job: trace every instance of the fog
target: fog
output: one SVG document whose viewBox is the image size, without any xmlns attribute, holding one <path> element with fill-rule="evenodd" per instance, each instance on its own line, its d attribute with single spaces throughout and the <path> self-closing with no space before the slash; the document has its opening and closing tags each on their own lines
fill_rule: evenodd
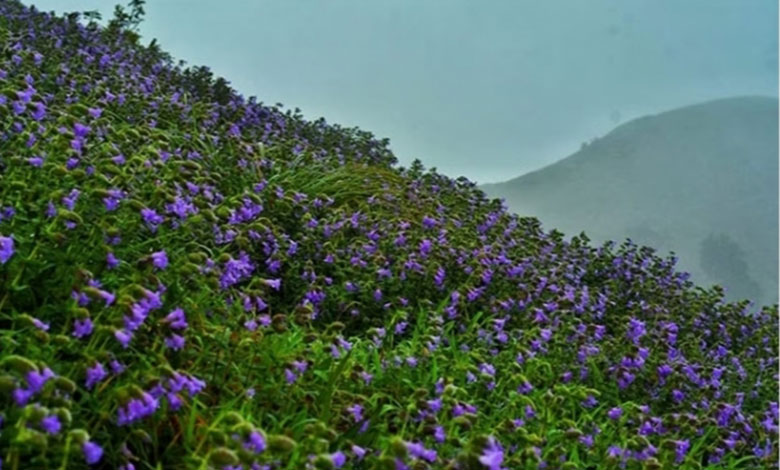
<svg viewBox="0 0 780 470">
<path fill-rule="evenodd" d="M 402 165 L 416 158 L 454 178 L 461 175 L 479 183 L 503 181 L 562 159 L 579 149 L 581 142 L 606 133 L 618 124 L 637 117 L 703 101 L 737 95 L 777 95 L 777 28 L 778 6 L 776 1 L 703 0 L 473 1 L 468 0 L 316 1 L 222 0 L 149 0 L 141 30 L 145 43 L 156 37 L 164 50 L 192 65 L 208 65 L 246 96 L 255 95 L 263 102 L 300 108 L 305 116 L 365 129 L 389 140 Z M 109 19 L 115 2 L 108 0 L 32 0 L 41 10 L 62 12 L 98 9 Z"/>
</svg>

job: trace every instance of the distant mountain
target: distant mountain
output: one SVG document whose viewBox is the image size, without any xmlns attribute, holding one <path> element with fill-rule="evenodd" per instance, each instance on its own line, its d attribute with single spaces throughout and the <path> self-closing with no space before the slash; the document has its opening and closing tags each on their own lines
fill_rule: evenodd
<svg viewBox="0 0 780 470">
<path fill-rule="evenodd" d="M 556 228 L 568 236 L 584 231 L 595 242 L 632 240 L 638 244 L 651 246 L 663 254 L 673 250 L 680 259 L 678 268 L 690 272 L 694 281 L 702 285 L 718 284 L 725 286 L 728 300 L 747 298 L 762 304 L 778 302 L 778 99 L 771 97 L 735 97 L 689 106 L 627 122 L 559 162 L 503 183 L 485 185 L 481 187 L 490 197 L 504 197 L 511 211 L 540 218 L 546 229 Z"/>
</svg>

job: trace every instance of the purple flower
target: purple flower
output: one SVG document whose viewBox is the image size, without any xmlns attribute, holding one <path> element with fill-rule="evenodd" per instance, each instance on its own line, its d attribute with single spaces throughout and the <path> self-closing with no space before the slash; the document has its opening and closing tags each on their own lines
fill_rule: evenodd
<svg viewBox="0 0 780 470">
<path fill-rule="evenodd" d="M 99 462 L 102 457 L 103 453 L 103 449 L 97 444 L 91 441 L 86 441 L 82 446 L 82 450 L 86 460 L 87 464 L 91 465 Z"/>
<path fill-rule="evenodd" d="M 607 452 L 607 456 L 610 458 L 617 458 L 622 456 L 623 454 L 623 449 L 618 446 L 613 445 L 608 448 Z"/>
<path fill-rule="evenodd" d="M 607 414 L 610 419 L 615 420 L 619 419 L 621 417 L 622 413 L 622 409 L 619 407 L 615 407 L 611 409 L 610 409 Z"/>
<path fill-rule="evenodd" d="M 121 374 L 124 371 L 125 367 L 119 362 L 115 359 L 112 359 L 109 364 L 113 373 L 119 375 L 117 374 Z"/>
<path fill-rule="evenodd" d="M 132 334 L 127 331 L 123 329 L 121 330 L 116 330 L 114 334 L 115 338 L 120 342 L 123 348 L 127 348 L 132 338 Z"/>
<path fill-rule="evenodd" d="M 118 266 L 120 262 L 120 260 L 115 256 L 113 252 L 109 252 L 106 257 L 106 262 L 108 269 L 112 269 Z"/>
<path fill-rule="evenodd" d="M 690 447 L 690 443 L 689 440 L 679 440 L 675 441 L 675 445 L 676 463 L 680 463 L 682 462 Z"/>
<path fill-rule="evenodd" d="M 297 379 L 296 375 L 293 371 L 288 368 L 286 368 L 284 372 L 286 381 L 290 384 L 294 383 Z"/>
<path fill-rule="evenodd" d="M 31 113 L 33 119 L 37 121 L 41 121 L 46 115 L 46 106 L 40 102 L 33 103 L 34 109 Z"/>
<path fill-rule="evenodd" d="M 81 138 L 86 137 L 86 135 L 90 132 L 91 128 L 77 122 L 77 123 L 74 124 L 74 134 L 77 138 Z"/>
<path fill-rule="evenodd" d="M 249 256 L 245 253 L 241 252 L 239 259 L 232 258 L 226 262 L 219 282 L 222 289 L 226 289 L 233 285 L 238 283 L 250 275 L 254 271 L 255 267 L 250 261 Z"/>
<path fill-rule="evenodd" d="M 170 328 L 179 330 L 188 328 L 184 311 L 180 308 L 176 308 L 176 309 L 172 311 L 164 318 L 163 322 L 168 323 Z"/>
<path fill-rule="evenodd" d="M 545 329 L 540 330 L 540 334 L 541 338 L 545 341 L 549 341 L 551 339 L 552 335 L 552 331 L 549 329 L 545 328 Z"/>
<path fill-rule="evenodd" d="M 420 253 L 423 258 L 427 257 L 430 252 L 432 248 L 432 242 L 428 239 L 424 239 L 420 242 L 419 249 Z"/>
<path fill-rule="evenodd" d="M 183 403 L 183 402 L 179 395 L 174 393 L 169 393 L 166 395 L 170 406 L 171 410 L 176 411 L 180 408 Z"/>
<path fill-rule="evenodd" d="M 420 443 L 411 442 L 407 442 L 406 447 L 409 453 L 415 458 L 419 459 L 423 459 L 431 463 L 435 461 L 437 457 L 437 452 L 431 449 L 427 449 Z"/>
<path fill-rule="evenodd" d="M 436 425 L 434 429 L 434 439 L 435 439 L 437 443 L 442 443 L 446 440 L 446 435 L 443 427 L 439 425 Z"/>
<path fill-rule="evenodd" d="M 142 392 L 141 398 L 132 398 L 125 406 L 118 409 L 118 417 L 117 424 L 120 426 L 130 424 L 145 417 L 152 415 L 159 406 L 159 401 L 153 396 L 147 392 Z"/>
<path fill-rule="evenodd" d="M 15 388 L 12 394 L 17 406 L 23 407 L 22 406 L 26 405 L 29 400 L 33 396 L 35 392 L 31 390 L 23 388 Z"/>
<path fill-rule="evenodd" d="M 434 281 L 436 286 L 440 288 L 442 288 L 443 287 L 444 279 L 445 281 L 446 271 L 441 267 L 439 267 L 434 277 Z"/>
<path fill-rule="evenodd" d="M 95 384 L 103 380 L 107 375 L 107 373 L 103 366 L 100 362 L 96 362 L 95 365 L 87 369 L 87 374 L 85 386 L 88 389 L 92 388 Z"/>
<path fill-rule="evenodd" d="M 153 233 L 157 231 L 157 226 L 164 221 L 163 217 L 158 214 L 153 209 L 145 208 L 141 210 L 142 217 L 147 226 Z"/>
<path fill-rule="evenodd" d="M 645 322 L 632 317 L 629 321 L 629 325 L 627 333 L 628 338 L 637 345 L 639 343 L 639 339 L 646 334 Z"/>
<path fill-rule="evenodd" d="M 504 457 L 503 449 L 501 447 L 492 436 L 489 439 L 488 446 L 484 449 L 482 454 L 479 458 L 480 463 L 481 463 L 490 470 L 500 470 Z"/>
<path fill-rule="evenodd" d="M 13 255 L 14 251 L 14 241 L 12 237 L 7 237 L 0 235 L 0 265 L 5 264 L 8 260 Z"/>
<path fill-rule="evenodd" d="M 353 453 L 357 456 L 358 460 L 362 460 L 366 453 L 366 450 L 361 447 L 356 445 L 352 445 L 351 449 Z"/>
<path fill-rule="evenodd" d="M 256 431 L 252 431 L 249 435 L 246 442 L 244 444 L 244 448 L 251 451 L 255 453 L 259 453 L 263 452 L 266 448 L 266 443 L 264 438 L 262 434 Z"/>
<path fill-rule="evenodd" d="M 580 437 L 579 440 L 585 447 L 589 448 L 593 446 L 594 442 L 593 436 L 588 434 L 587 434 Z"/>
<path fill-rule="evenodd" d="M 164 341 L 166 346 L 174 350 L 181 350 L 184 346 L 185 342 L 185 338 L 175 333 L 168 337 Z"/>
<path fill-rule="evenodd" d="M 344 464 L 346 461 L 346 457 L 344 453 L 340 451 L 338 451 L 330 455 L 330 458 L 335 468 L 341 468 Z"/>
<path fill-rule="evenodd" d="M 588 395 L 586 399 L 582 402 L 580 403 L 586 408 L 593 408 L 598 402 L 594 396 L 592 395 Z"/>
<path fill-rule="evenodd" d="M 59 418 L 55 415 L 50 415 L 43 418 L 40 423 L 42 429 L 43 429 L 48 433 L 53 435 L 59 433 L 62 427 Z"/>
<path fill-rule="evenodd" d="M 168 266 L 168 260 L 166 252 L 162 249 L 161 251 L 155 252 L 151 254 L 152 261 L 155 268 L 162 270 Z"/>
<path fill-rule="evenodd" d="M 50 325 L 38 319 L 33 317 L 32 319 L 32 323 L 33 323 L 35 327 L 43 331 L 48 331 L 50 327 Z"/>
<path fill-rule="evenodd" d="M 363 407 L 359 404 L 354 404 L 347 408 L 347 412 L 348 411 L 352 414 L 354 419 L 356 423 L 362 420 L 362 415 Z"/>
<path fill-rule="evenodd" d="M 53 371 L 47 367 L 42 372 L 34 371 L 36 370 L 30 371 L 26 374 L 25 379 L 29 388 L 30 392 L 37 393 L 42 390 L 43 387 L 48 380 L 54 377 Z"/>
</svg>

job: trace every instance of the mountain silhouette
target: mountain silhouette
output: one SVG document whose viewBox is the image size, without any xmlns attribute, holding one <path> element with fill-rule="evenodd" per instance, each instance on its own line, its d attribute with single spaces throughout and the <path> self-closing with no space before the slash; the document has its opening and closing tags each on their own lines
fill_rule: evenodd
<svg viewBox="0 0 780 470">
<path fill-rule="evenodd" d="M 555 228 L 569 236 L 583 232 L 594 242 L 631 240 L 641 245 L 653 246 L 662 254 L 673 251 L 679 258 L 679 268 L 689 272 L 695 282 L 705 285 L 720 284 L 726 289 L 726 299 L 733 300 L 747 298 L 761 304 L 777 302 L 778 268 L 778 99 L 773 97 L 750 96 L 720 99 L 639 118 L 619 126 L 606 135 L 582 146 L 578 152 L 549 166 L 502 183 L 481 186 L 489 196 L 505 198 L 511 211 L 540 218 L 546 229 Z"/>
</svg>

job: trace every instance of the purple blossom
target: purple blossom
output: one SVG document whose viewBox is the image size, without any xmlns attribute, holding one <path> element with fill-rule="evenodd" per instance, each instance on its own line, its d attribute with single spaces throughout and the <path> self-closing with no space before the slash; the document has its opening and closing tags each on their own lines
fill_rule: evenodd
<svg viewBox="0 0 780 470">
<path fill-rule="evenodd" d="M 265 439 L 262 434 L 256 431 L 252 431 L 249 435 L 246 442 L 244 444 L 244 448 L 251 451 L 255 453 L 262 453 L 266 448 L 266 443 Z"/>
<path fill-rule="evenodd" d="M 14 241 L 12 237 L 7 237 L 0 235 L 0 265 L 5 264 L 11 257 L 14 253 Z"/>
<path fill-rule="evenodd" d="M 142 392 L 141 397 L 133 398 L 124 406 L 118 409 L 118 415 L 117 424 L 120 426 L 124 426 L 151 415 L 156 411 L 159 406 L 159 402 L 157 399 L 147 392 Z"/>
<path fill-rule="evenodd" d="M 355 454 L 359 461 L 363 459 L 366 453 L 365 449 L 361 447 L 356 445 L 352 445 L 351 448 L 352 452 Z"/>
<path fill-rule="evenodd" d="M 423 459 L 431 463 L 435 461 L 437 457 L 436 451 L 431 449 L 426 449 L 421 443 L 411 442 L 406 442 L 406 447 L 409 453 L 413 457 L 417 459 Z"/>
<path fill-rule="evenodd" d="M 102 364 L 100 362 L 96 362 L 93 366 L 87 369 L 86 376 L 86 380 L 85 385 L 87 389 L 91 389 L 94 385 L 101 381 L 108 375 Z"/>
<path fill-rule="evenodd" d="M 356 423 L 362 420 L 362 416 L 363 408 L 360 404 L 354 404 L 348 407 L 347 406 L 347 411 L 349 411 L 352 415 Z"/>
<path fill-rule="evenodd" d="M 607 415 L 610 419 L 615 420 L 619 419 L 621 417 L 622 413 L 622 409 L 619 407 L 614 407 L 608 411 Z"/>
<path fill-rule="evenodd" d="M 132 338 L 132 333 L 129 332 L 123 329 L 119 330 L 116 330 L 114 333 L 115 338 L 120 342 L 123 348 L 127 348 Z"/>
<path fill-rule="evenodd" d="M 188 326 L 184 312 L 181 308 L 177 308 L 172 311 L 164 318 L 163 322 L 168 324 L 170 328 L 178 330 L 186 329 Z"/>
<path fill-rule="evenodd" d="M 635 344 L 639 344 L 639 339 L 646 334 L 645 323 L 635 318 L 631 318 L 629 321 L 629 325 L 627 333 L 628 338 Z"/>
<path fill-rule="evenodd" d="M 113 252 L 109 252 L 106 257 L 106 262 L 108 269 L 112 269 L 116 267 L 120 264 L 120 260 L 115 256 Z"/>
<path fill-rule="evenodd" d="M 47 367 L 41 372 L 33 370 L 28 372 L 25 376 L 25 380 L 29 388 L 29 392 L 36 393 L 40 392 L 47 381 L 55 376 L 52 370 Z"/>
<path fill-rule="evenodd" d="M 157 229 L 158 225 L 164 221 L 164 218 L 158 214 L 153 209 L 145 208 L 141 210 L 141 215 L 148 228 L 154 233 Z"/>
<path fill-rule="evenodd" d="M 439 425 L 438 425 L 434 427 L 434 439 L 435 439 L 437 443 L 443 443 L 446 439 L 446 435 L 443 427 Z"/>
<path fill-rule="evenodd" d="M 346 457 L 344 453 L 340 451 L 338 451 L 330 455 L 330 458 L 335 468 L 340 468 L 344 465 L 346 461 Z"/>
<path fill-rule="evenodd" d="M 96 464 L 101 460 L 103 453 L 103 449 L 97 444 L 91 441 L 86 441 L 82 446 L 82 451 L 85 457 L 86 463 L 90 465 Z"/>
<path fill-rule="evenodd" d="M 44 429 L 47 433 L 52 435 L 56 434 L 60 432 L 62 426 L 59 418 L 55 415 L 50 415 L 43 418 L 40 423 L 42 429 Z"/>
<path fill-rule="evenodd" d="M 181 350 L 184 346 L 185 342 L 185 338 L 177 334 L 173 333 L 169 337 L 165 338 L 164 342 L 166 346 L 174 350 Z"/>
<path fill-rule="evenodd" d="M 242 252 L 238 259 L 232 258 L 225 263 L 222 275 L 220 278 L 220 288 L 225 289 L 240 282 L 247 277 L 254 271 L 255 267 L 250 261 L 249 257 L 246 253 Z"/>
<path fill-rule="evenodd" d="M 504 459 L 504 453 L 502 448 L 491 435 L 488 443 L 479 458 L 479 462 L 490 470 L 502 470 L 501 464 Z"/>
<path fill-rule="evenodd" d="M 32 319 L 32 323 L 33 323 L 35 327 L 43 331 L 48 331 L 50 327 L 50 325 L 38 319 L 33 317 Z"/>
<path fill-rule="evenodd" d="M 676 463 L 681 463 L 684 459 L 690 447 L 690 443 L 689 440 L 679 440 L 675 442 L 675 447 Z"/>
<path fill-rule="evenodd" d="M 168 258 L 166 253 L 163 249 L 162 251 L 155 252 L 151 254 L 151 257 L 154 267 L 160 270 L 165 269 L 168 265 Z"/>
</svg>

